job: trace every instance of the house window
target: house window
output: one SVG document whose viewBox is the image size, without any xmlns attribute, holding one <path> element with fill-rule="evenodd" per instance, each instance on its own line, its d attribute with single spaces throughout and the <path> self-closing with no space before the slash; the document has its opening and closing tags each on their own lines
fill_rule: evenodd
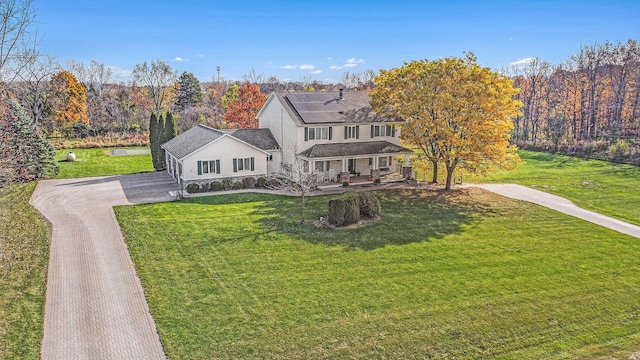
<svg viewBox="0 0 640 360">
<path fill-rule="evenodd" d="M 233 161 L 233 171 L 235 172 L 246 171 L 254 171 L 255 169 L 255 164 L 254 157 L 249 157 L 251 158 L 234 158 Z"/>
<path fill-rule="evenodd" d="M 379 169 L 384 171 L 388 171 L 391 165 L 392 161 L 392 157 L 380 157 L 378 160 L 378 165 Z"/>
<path fill-rule="evenodd" d="M 344 129 L 344 139 L 358 139 L 359 137 L 359 126 L 345 126 Z"/>
<path fill-rule="evenodd" d="M 198 173 L 198 175 L 209 174 L 219 174 L 220 172 L 220 160 L 210 160 L 206 161 L 197 161 Z"/>
<path fill-rule="evenodd" d="M 395 125 L 388 125 L 385 124 L 381 125 L 371 125 L 371 137 L 395 137 Z"/>
<path fill-rule="evenodd" d="M 268 154 L 267 157 L 267 161 L 273 161 L 273 154 Z"/>
<path fill-rule="evenodd" d="M 319 140 L 326 139 L 331 140 L 332 136 L 332 128 L 330 127 L 308 127 L 310 128 L 305 128 L 305 141 L 312 140 Z"/>
<path fill-rule="evenodd" d="M 329 170 L 330 162 L 328 161 L 315 161 L 315 171 L 318 172 L 324 172 Z"/>
</svg>

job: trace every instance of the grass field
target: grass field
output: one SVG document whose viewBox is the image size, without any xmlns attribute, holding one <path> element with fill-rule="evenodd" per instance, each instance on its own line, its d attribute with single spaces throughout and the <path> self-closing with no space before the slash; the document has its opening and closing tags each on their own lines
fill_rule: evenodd
<svg viewBox="0 0 640 360">
<path fill-rule="evenodd" d="M 520 156 L 526 163 L 520 166 L 514 171 L 497 173 L 483 179 L 469 179 L 470 182 L 517 183 L 568 198 L 578 206 L 626 221 L 640 225 L 640 171 L 640 167 L 597 160 L 592 160 L 538 152 L 524 151 L 519 151 Z"/>
<path fill-rule="evenodd" d="M 355 229 L 337 230 L 310 225 L 298 225 L 299 199 L 263 194 L 240 194 L 189 199 L 179 202 L 116 208 L 116 213 L 121 224 L 167 354 L 172 359 L 245 358 L 269 359 L 292 358 L 498 358 L 521 359 L 608 358 L 640 351 L 640 290 L 637 276 L 640 271 L 640 241 L 534 205 L 513 201 L 474 188 L 445 193 L 416 190 L 388 190 L 376 193 L 382 202 L 383 220 Z M 329 196 L 311 198 L 308 205 L 309 219 L 326 215 Z"/>
<path fill-rule="evenodd" d="M 43 324 L 50 231 L 40 215 L 28 202 L 36 185 L 35 183 L 8 186 L 0 189 L 0 359 L 38 359 L 40 355 L 40 346 L 43 334 Z"/>
<path fill-rule="evenodd" d="M 153 171 L 153 166 L 150 154 L 126 156 L 109 156 L 109 148 L 94 148 L 92 149 L 82 149 L 60 150 L 57 151 L 56 159 L 60 168 L 57 178 L 78 178 L 96 176 L 104 176 L 126 174 Z M 76 154 L 76 162 L 66 162 L 67 154 L 71 151 Z M 136 151 L 143 150 L 148 148 L 143 147 L 141 148 L 128 148 Z"/>
</svg>

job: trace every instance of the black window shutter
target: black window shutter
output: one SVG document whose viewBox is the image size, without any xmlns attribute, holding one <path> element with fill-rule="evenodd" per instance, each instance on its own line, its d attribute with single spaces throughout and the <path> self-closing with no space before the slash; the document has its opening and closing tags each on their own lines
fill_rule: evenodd
<svg viewBox="0 0 640 360">
<path fill-rule="evenodd" d="M 251 171 L 254 171 L 255 170 L 254 163 L 254 157 L 251 157 L 250 164 L 251 162 Z"/>
<path fill-rule="evenodd" d="M 198 175 L 202 175 L 202 161 L 197 161 L 197 171 Z"/>
<path fill-rule="evenodd" d="M 391 125 L 391 132 L 392 130 L 391 136 L 394 137 L 395 137 L 395 125 Z"/>
<path fill-rule="evenodd" d="M 348 137 L 348 128 L 346 125 L 344 128 L 344 139 L 347 139 Z"/>
<path fill-rule="evenodd" d="M 216 165 L 216 173 L 219 174 L 220 174 L 220 160 L 217 160 L 215 161 Z"/>
<path fill-rule="evenodd" d="M 356 139 L 359 139 L 359 126 L 356 126 L 355 129 L 356 134 L 355 135 Z"/>
<path fill-rule="evenodd" d="M 237 172 L 238 171 L 237 160 L 239 159 L 234 158 L 233 161 L 233 172 Z"/>
<path fill-rule="evenodd" d="M 329 127 L 329 138 L 327 139 L 332 140 L 332 127 Z"/>
<path fill-rule="evenodd" d="M 304 132 L 304 141 L 308 141 L 309 136 L 308 135 L 308 128 L 305 127 Z"/>
<path fill-rule="evenodd" d="M 374 125 L 371 125 L 371 138 L 375 137 L 374 136 Z"/>
</svg>

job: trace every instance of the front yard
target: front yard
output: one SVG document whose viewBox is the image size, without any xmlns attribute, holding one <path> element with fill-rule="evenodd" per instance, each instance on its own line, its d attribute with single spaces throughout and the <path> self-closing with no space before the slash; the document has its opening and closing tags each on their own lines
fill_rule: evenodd
<svg viewBox="0 0 640 360">
<path fill-rule="evenodd" d="M 608 358 L 640 351 L 640 289 L 636 283 L 640 267 L 640 241 L 531 204 L 509 200 L 475 188 L 444 193 L 421 190 L 389 190 L 376 192 L 382 202 L 383 220 L 357 229 L 337 230 L 299 224 L 299 199 L 265 194 L 239 194 L 196 198 L 173 203 L 120 207 L 116 210 L 168 357 L 175 359 L 244 358 L 546 358 Z M 307 207 L 311 220 L 326 215 L 329 196 L 311 198 Z"/>
</svg>

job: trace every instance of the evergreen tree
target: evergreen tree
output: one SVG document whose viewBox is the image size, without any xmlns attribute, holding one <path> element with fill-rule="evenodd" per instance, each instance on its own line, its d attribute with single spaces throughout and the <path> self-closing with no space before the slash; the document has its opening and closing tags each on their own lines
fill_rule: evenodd
<svg viewBox="0 0 640 360">
<path fill-rule="evenodd" d="M 158 170 L 162 169 L 160 161 L 161 153 L 160 142 L 160 138 L 162 131 L 160 119 L 159 120 L 154 112 L 151 115 L 149 126 L 149 137 L 150 147 L 154 169 Z"/>
<path fill-rule="evenodd" d="M 177 136 L 177 123 L 175 118 L 171 112 L 167 112 L 166 115 L 165 122 L 164 122 L 162 143 L 166 142 Z"/>
<path fill-rule="evenodd" d="M 9 106 L 3 103 L 0 108 L 0 186 L 8 182 L 24 182 L 38 179 L 57 174 L 58 167 L 55 161 L 55 149 L 38 130 L 32 120 L 17 102 L 12 102 Z"/>
<path fill-rule="evenodd" d="M 185 71 L 180 76 L 178 80 L 178 86 L 176 90 L 175 100 L 173 108 L 174 112 L 181 112 L 186 109 L 194 106 L 202 104 L 203 100 L 201 85 L 199 81 L 194 74 Z"/>
</svg>

